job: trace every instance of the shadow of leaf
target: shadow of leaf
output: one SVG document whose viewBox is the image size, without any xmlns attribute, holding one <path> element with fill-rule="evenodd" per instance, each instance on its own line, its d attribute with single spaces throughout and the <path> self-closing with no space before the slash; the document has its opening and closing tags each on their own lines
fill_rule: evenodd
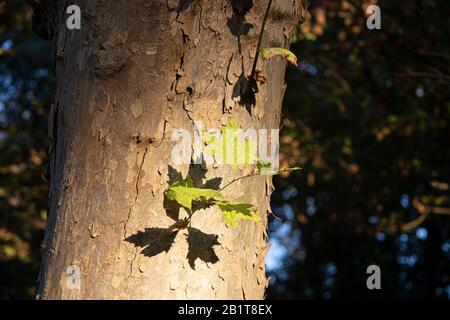
<svg viewBox="0 0 450 320">
<path fill-rule="evenodd" d="M 171 11 L 175 11 L 179 13 L 184 11 L 188 9 L 189 7 L 193 2 L 193 0 L 183 0 L 179 1 L 178 5 L 174 7 L 169 7 L 170 12 Z"/>
<path fill-rule="evenodd" d="M 143 248 L 140 253 L 148 257 L 152 257 L 163 252 L 168 252 L 171 248 L 174 242 L 176 236 L 179 230 L 175 230 L 172 228 L 146 228 L 144 232 L 140 231 L 136 234 L 124 239 L 127 241 L 134 244 L 135 246 Z M 195 271 L 195 261 L 199 259 L 205 262 L 213 263 L 213 264 L 219 261 L 219 259 L 215 252 L 213 247 L 221 244 L 218 240 L 218 235 L 212 234 L 207 234 L 196 228 L 189 227 L 187 236 L 188 248 L 187 259 L 190 266 Z"/>
<path fill-rule="evenodd" d="M 253 26 L 252 24 L 246 22 L 245 16 L 250 10 L 253 6 L 253 0 L 232 0 L 233 14 L 228 20 L 227 24 L 231 32 L 234 36 L 239 37 L 242 35 L 247 35 Z"/>
<path fill-rule="evenodd" d="M 141 254 L 150 257 L 157 255 L 163 252 L 168 252 L 172 246 L 176 236 L 179 230 L 168 229 L 164 228 L 146 228 L 144 232 L 140 231 L 138 233 L 127 238 L 125 240 L 133 244 L 138 247 L 142 247 Z"/>
<path fill-rule="evenodd" d="M 259 91 L 257 83 L 253 77 L 246 77 L 242 72 L 240 76 L 233 88 L 232 97 L 234 99 L 239 97 L 239 104 L 244 107 L 245 107 L 250 116 L 252 114 L 252 109 L 256 103 L 256 95 Z"/>
<path fill-rule="evenodd" d="M 215 177 L 217 178 L 213 178 L 207 181 L 206 182 L 203 186 L 205 188 L 216 190 L 219 190 L 222 182 L 222 178 L 220 177 Z"/>
<path fill-rule="evenodd" d="M 212 246 L 220 245 L 218 239 L 218 235 L 212 234 L 207 234 L 198 229 L 194 228 L 188 228 L 188 232 L 187 239 L 189 248 L 187 256 L 188 261 L 191 268 L 195 271 L 195 260 L 199 259 L 205 262 L 214 263 L 218 262 L 219 259 L 214 250 Z"/>
</svg>

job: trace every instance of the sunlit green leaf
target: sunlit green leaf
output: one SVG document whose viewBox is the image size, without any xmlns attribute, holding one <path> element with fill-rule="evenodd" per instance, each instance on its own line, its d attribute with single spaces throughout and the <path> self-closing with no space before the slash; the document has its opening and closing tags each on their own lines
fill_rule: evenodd
<svg viewBox="0 0 450 320">
<path fill-rule="evenodd" d="M 239 226 L 238 219 L 247 220 L 255 222 L 259 222 L 261 218 L 257 213 L 253 211 L 253 205 L 249 203 L 234 203 L 224 200 L 215 201 L 215 203 L 221 210 L 223 214 L 223 218 L 225 222 L 228 226 L 235 227 Z"/>
<path fill-rule="evenodd" d="M 189 175 L 185 180 L 174 182 L 169 188 L 167 192 L 167 200 L 175 201 L 182 206 L 191 210 L 192 210 L 192 202 L 195 201 L 204 200 L 208 201 L 208 200 L 221 198 L 222 195 L 219 191 L 211 189 L 206 189 L 193 187 L 193 181 Z"/>
<path fill-rule="evenodd" d="M 261 55 L 262 59 L 267 60 L 276 57 L 280 57 L 284 58 L 288 61 L 295 66 L 298 66 L 297 58 L 296 55 L 289 50 L 284 48 L 280 48 L 274 47 L 272 48 L 266 48 L 261 50 Z"/>
<path fill-rule="evenodd" d="M 213 156 L 219 161 L 224 164 L 231 164 L 234 166 L 241 164 L 254 164 L 257 158 L 257 144 L 255 140 L 243 138 L 244 130 L 242 130 L 234 119 L 231 119 L 229 123 L 221 127 L 220 137 L 217 137 L 211 133 L 207 132 L 203 132 L 203 141 L 206 143 L 205 152 Z M 232 150 L 227 150 L 227 147 L 232 147 Z"/>
</svg>

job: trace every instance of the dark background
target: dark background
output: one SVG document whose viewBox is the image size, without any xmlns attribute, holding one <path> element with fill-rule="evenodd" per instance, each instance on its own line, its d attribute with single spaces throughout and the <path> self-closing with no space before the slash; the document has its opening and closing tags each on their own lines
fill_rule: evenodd
<svg viewBox="0 0 450 320">
<path fill-rule="evenodd" d="M 404 298 L 427 298 L 450 299 L 450 142 L 450 19 L 443 13 L 450 12 L 449 0 L 386 1 L 337 1 L 311 1 L 311 19 L 301 27 L 292 49 L 299 58 L 300 69 L 289 67 L 287 77 L 288 86 L 283 107 L 281 142 L 281 166 L 302 166 L 302 171 L 275 178 L 276 191 L 273 195 L 270 240 L 272 247 L 267 258 L 267 268 L 272 281 L 267 297 L 281 299 Z M 53 67 L 51 47 L 31 33 L 31 11 L 24 1 L 0 1 L 0 299 L 33 298 L 40 260 L 40 248 L 47 211 L 47 182 L 45 178 L 47 155 L 47 117 L 53 89 Z M 382 30 L 367 30 L 365 13 L 366 4 L 378 4 L 382 11 Z M 380 265 L 382 276 L 382 290 L 370 291 L 366 288 L 366 267 L 372 264 Z"/>
</svg>

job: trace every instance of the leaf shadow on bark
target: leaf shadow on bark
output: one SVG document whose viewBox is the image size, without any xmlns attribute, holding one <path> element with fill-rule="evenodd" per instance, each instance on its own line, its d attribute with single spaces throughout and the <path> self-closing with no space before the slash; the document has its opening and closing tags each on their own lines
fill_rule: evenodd
<svg viewBox="0 0 450 320">
<path fill-rule="evenodd" d="M 194 1 L 192 0 L 180 0 L 177 6 L 173 7 L 169 7 L 170 11 L 175 11 L 179 13 L 187 10 Z"/>
<path fill-rule="evenodd" d="M 127 241 L 134 244 L 135 246 L 143 248 L 140 254 L 150 257 L 157 255 L 163 252 L 168 252 L 172 246 L 176 236 L 179 230 L 172 230 L 168 228 L 146 228 L 143 232 L 141 231 L 125 239 Z"/>
<path fill-rule="evenodd" d="M 143 248 L 140 253 L 145 256 L 152 257 L 164 252 L 169 252 L 174 242 L 177 235 L 180 230 L 174 230 L 171 228 L 146 228 L 145 231 L 141 231 L 125 239 L 127 241 L 134 244 L 135 246 Z M 195 261 L 199 259 L 206 263 L 216 263 L 220 260 L 214 250 L 214 246 L 220 245 L 217 234 L 207 234 L 196 228 L 188 227 L 186 237 L 188 244 L 188 250 L 186 258 L 191 268 L 195 271 Z"/>
<path fill-rule="evenodd" d="M 246 22 L 246 14 L 250 11 L 253 6 L 253 0 L 231 0 L 233 10 L 233 14 L 228 20 L 227 24 L 232 34 L 237 37 L 240 38 L 241 35 L 247 35 L 254 26 L 251 24 Z"/>
<path fill-rule="evenodd" d="M 233 14 L 228 20 L 227 24 L 231 34 L 237 38 L 239 50 L 239 53 L 242 57 L 241 36 L 246 36 L 255 25 L 246 22 L 246 14 L 254 7 L 253 0 L 230 0 L 233 8 Z M 234 99 L 239 97 L 239 104 L 244 107 L 245 107 L 249 114 L 252 115 L 252 109 L 256 103 L 256 94 L 258 91 L 257 82 L 253 79 L 252 75 L 246 76 L 244 65 L 242 59 L 242 72 L 233 88 L 232 97 Z"/>
<path fill-rule="evenodd" d="M 170 227 L 166 228 L 152 227 L 139 232 L 125 239 L 127 241 L 134 244 L 135 246 L 143 248 L 140 253 L 148 257 L 152 257 L 164 252 L 169 252 L 175 240 L 178 233 L 183 229 L 187 230 L 186 238 L 188 243 L 188 250 L 186 258 L 191 268 L 195 271 L 195 261 L 199 259 L 206 263 L 217 263 L 219 259 L 215 252 L 213 247 L 220 244 L 217 234 L 207 234 L 196 228 L 191 227 L 189 219 L 179 219 L 179 213 L 180 207 L 176 202 L 170 201 L 164 198 L 164 206 L 167 215 L 175 221 Z M 188 174 L 193 180 L 196 187 L 208 188 L 218 190 L 223 178 L 216 178 L 208 180 L 203 184 L 203 180 L 206 178 L 205 172 L 200 165 L 192 165 L 189 168 Z M 177 181 L 183 180 L 182 174 L 169 165 L 168 167 L 169 185 Z M 202 202 L 193 203 L 191 216 L 196 210 L 207 208 L 210 204 Z"/>
<path fill-rule="evenodd" d="M 219 261 L 219 259 L 215 252 L 213 247 L 221 244 L 218 240 L 218 235 L 214 234 L 207 234 L 198 229 L 192 227 L 188 229 L 187 239 L 189 248 L 188 252 L 187 257 L 189 264 L 194 271 L 195 269 L 195 260 L 199 259 L 205 262 L 214 264 Z"/>
<path fill-rule="evenodd" d="M 232 95 L 233 100 L 239 96 L 239 102 L 240 106 L 244 107 L 251 116 L 252 114 L 252 110 L 256 103 L 256 95 L 259 91 L 257 81 L 251 76 L 248 77 L 242 72 L 236 83 L 233 88 Z"/>
</svg>

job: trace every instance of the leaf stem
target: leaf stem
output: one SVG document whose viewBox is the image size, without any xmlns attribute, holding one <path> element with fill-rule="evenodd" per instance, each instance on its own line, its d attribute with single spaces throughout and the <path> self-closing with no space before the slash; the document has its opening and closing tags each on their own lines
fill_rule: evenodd
<svg viewBox="0 0 450 320">
<path fill-rule="evenodd" d="M 251 75 L 252 79 L 255 74 L 258 59 L 259 55 L 259 52 L 261 48 L 263 36 L 264 31 L 265 27 L 268 17 L 269 13 L 273 0 L 269 0 L 268 4 L 262 24 L 261 29 L 259 36 L 257 47 L 253 64 Z"/>
<path fill-rule="evenodd" d="M 221 191 L 228 187 L 234 183 L 242 179 L 252 177 L 258 175 L 253 173 L 251 174 L 250 174 L 236 178 L 231 181 L 223 187 L 218 190 Z"/>
</svg>

